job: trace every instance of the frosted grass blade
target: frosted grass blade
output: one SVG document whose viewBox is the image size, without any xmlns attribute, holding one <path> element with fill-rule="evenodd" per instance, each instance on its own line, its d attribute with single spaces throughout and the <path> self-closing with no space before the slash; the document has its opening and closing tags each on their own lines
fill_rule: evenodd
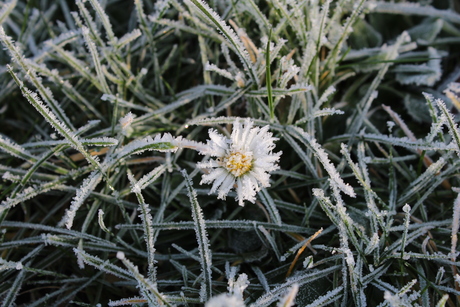
<svg viewBox="0 0 460 307">
<path fill-rule="evenodd" d="M 132 276 L 130 272 L 117 266 L 113 264 L 108 260 L 103 260 L 98 257 L 91 255 L 80 249 L 74 248 L 73 250 L 76 255 L 84 260 L 87 264 L 95 267 L 105 272 L 126 280 L 133 280 Z"/>
<path fill-rule="evenodd" d="M 208 300 L 212 295 L 212 280 L 211 276 L 212 258 L 212 254 L 209 245 L 208 235 L 206 229 L 206 225 L 201 208 L 197 200 L 196 192 L 193 187 L 191 179 L 184 169 L 181 174 L 184 176 L 192 211 L 192 215 L 194 222 L 196 235 L 200 257 L 200 264 L 202 268 L 203 279 L 201 284 L 200 299 L 204 302 Z"/>
<path fill-rule="evenodd" d="M 94 171 L 91 175 L 84 179 L 83 183 L 77 191 L 75 196 L 72 201 L 69 209 L 67 209 L 64 217 L 62 223 L 69 229 L 72 227 L 74 219 L 76 215 L 77 210 L 80 208 L 84 201 L 88 198 L 90 194 L 96 187 L 100 182 L 103 176 L 103 174 L 99 171 Z"/>
<path fill-rule="evenodd" d="M 17 84 L 20 88 L 24 96 L 29 102 L 42 116 L 55 130 L 70 142 L 75 149 L 82 153 L 89 163 L 96 167 L 100 167 L 99 163 L 86 151 L 83 145 L 74 133 L 64 123 L 60 122 L 53 112 L 48 109 L 40 100 L 37 95 L 29 90 L 12 70 L 11 66 L 7 65 L 8 70 Z"/>
<path fill-rule="evenodd" d="M 328 306 L 342 297 L 343 294 L 341 292 L 345 290 L 342 288 L 344 287 L 340 286 L 330 291 L 324 295 L 316 299 L 311 303 L 305 306 L 306 307 L 313 307 Z"/>
<path fill-rule="evenodd" d="M 36 157 L 22 146 L 10 140 L 3 138 L 0 134 L 0 149 L 5 152 L 13 156 L 24 160 L 30 163 L 37 163 L 40 159 L 40 157 Z M 66 169 L 44 161 L 43 166 L 46 168 L 54 171 L 59 174 L 66 174 L 69 172 Z"/>
<path fill-rule="evenodd" d="M 253 307 L 261 307 L 268 306 L 279 299 L 282 294 L 291 286 L 296 283 L 300 286 L 306 283 L 313 282 L 330 274 L 337 270 L 339 270 L 341 266 L 337 265 L 338 266 L 333 266 L 323 270 L 307 274 L 301 274 L 298 276 L 290 278 L 284 283 L 276 287 L 269 292 L 264 294 L 259 298 L 254 303 L 249 306 Z"/>
<path fill-rule="evenodd" d="M 98 0 L 89 0 L 89 1 L 98 15 L 100 21 L 101 21 L 106 33 L 107 37 L 107 38 L 112 45 L 116 45 L 117 39 L 113 31 L 112 26 L 109 20 L 109 18 L 102 7 Z"/>
<path fill-rule="evenodd" d="M 439 160 L 428 167 L 424 173 L 417 178 L 406 188 L 397 201 L 399 205 L 405 204 L 412 196 L 420 192 L 427 187 L 432 184 L 446 163 L 446 162 L 443 158 L 439 158 Z"/>
<path fill-rule="evenodd" d="M 456 150 L 456 146 L 453 144 L 446 144 L 442 142 L 429 142 L 422 139 L 418 139 L 414 141 L 406 137 L 395 137 L 382 134 L 364 133 L 359 135 L 360 138 L 367 141 L 374 141 L 379 143 L 402 147 L 412 150 L 442 151 L 452 151 Z M 344 134 L 339 136 L 334 137 L 328 140 L 330 142 L 341 141 L 345 141 L 349 138 L 353 137 L 353 134 Z"/>
<path fill-rule="evenodd" d="M 406 15 L 411 15 L 428 16 L 434 18 L 439 18 L 455 23 L 460 24 L 460 14 L 457 13 L 451 10 L 445 10 L 437 9 L 431 6 L 425 6 L 418 3 L 390 3 L 382 1 L 376 1 L 369 5 L 372 7 L 372 12 L 381 13 L 399 14 Z"/>
<path fill-rule="evenodd" d="M 209 21 L 221 32 L 232 47 L 239 57 L 242 63 L 254 84 L 259 84 L 259 80 L 249 57 L 249 54 L 240 39 L 235 33 L 225 22 L 221 17 L 208 6 L 208 4 L 201 0 L 187 0 L 188 3 L 192 3 L 206 18 Z"/>
<path fill-rule="evenodd" d="M 86 26 L 82 28 L 82 33 L 85 41 L 87 45 L 89 51 L 91 55 L 96 72 L 97 78 L 99 83 L 102 88 L 102 92 L 107 94 L 111 94 L 111 92 L 105 78 L 100 61 L 100 55 L 99 55 L 95 44 L 89 35 L 89 30 Z M 91 0 L 94 1 L 96 0 Z"/>
<path fill-rule="evenodd" d="M 10 288 L 7 294 L 4 298 L 2 305 L 2 307 L 14 306 L 15 304 L 15 300 L 22 286 L 25 276 L 25 270 L 21 269 L 20 268 L 19 272 Z"/>
<path fill-rule="evenodd" d="M 278 260 L 282 259 L 281 258 L 281 254 L 278 247 L 274 237 L 261 225 L 260 224 L 257 228 L 263 235 L 264 236 L 260 239 L 265 238 L 268 243 L 275 254 Z"/>
<path fill-rule="evenodd" d="M 205 220 L 206 228 L 211 229 L 235 229 L 244 231 L 245 230 L 252 230 L 262 225 L 266 229 L 276 231 L 308 234 L 312 234 L 315 232 L 310 228 L 301 226 L 285 224 L 278 225 L 273 223 L 249 220 Z M 166 230 L 187 230 L 194 229 L 194 222 L 182 221 L 180 222 L 165 222 L 152 224 L 153 229 Z M 120 229 L 141 229 L 143 225 L 135 224 L 118 224 L 116 227 Z"/>
<path fill-rule="evenodd" d="M 280 226 L 282 225 L 282 222 L 280 214 L 273 199 L 270 195 L 266 189 L 261 189 L 259 196 L 261 198 L 261 202 L 265 205 L 265 207 L 269 213 L 270 217 L 274 224 L 276 224 Z"/>
<path fill-rule="evenodd" d="M 5 21 L 14 9 L 17 3 L 17 0 L 10 0 L 9 2 L 5 3 L 3 3 L 2 8 L 0 11 L 0 25 Z"/>
<path fill-rule="evenodd" d="M 52 93 L 49 88 L 45 87 L 41 81 L 41 79 L 36 75 L 36 71 L 29 65 L 21 51 L 13 42 L 11 38 L 5 34 L 3 27 L 0 26 L 0 39 L 5 47 L 9 52 L 11 56 L 13 61 L 18 63 L 22 69 L 24 74 L 32 83 L 37 89 L 40 95 L 47 105 L 52 111 L 55 115 L 63 124 L 71 129 L 75 129 L 72 124 L 62 109 L 59 104 L 53 97 Z M 13 70 L 10 65 L 7 65 L 7 69 L 11 74 Z M 21 87 L 21 85 L 16 81 L 17 85 Z M 21 80 L 21 84 L 23 83 Z"/>
<path fill-rule="evenodd" d="M 149 212 L 151 211 L 148 204 L 146 204 L 144 198 L 141 193 L 141 189 L 137 186 L 138 184 L 132 174 L 128 171 L 128 177 L 131 183 L 133 192 L 135 193 L 139 203 L 139 209 L 138 209 L 141 214 L 138 216 L 141 218 L 143 227 L 144 237 L 146 243 L 148 258 L 148 267 L 149 279 L 155 286 L 156 282 L 155 252 L 156 252 L 155 245 L 155 236 L 154 231 L 152 226 L 153 222 L 151 213 Z"/>
<path fill-rule="evenodd" d="M 308 147 L 318 159 L 321 163 L 330 177 L 331 183 L 335 184 L 339 190 L 352 197 L 355 197 L 356 195 L 351 185 L 345 183 L 338 172 L 336 168 L 330 161 L 326 152 L 316 140 L 316 139 L 306 132 L 300 128 L 292 126 L 287 126 L 287 132 L 294 137 L 298 139 Z"/>
<path fill-rule="evenodd" d="M 60 46 L 56 45 L 51 45 L 50 43 L 50 47 L 61 57 L 62 61 L 69 65 L 83 77 L 87 80 L 96 88 L 100 91 L 104 93 L 104 89 L 99 82 L 98 78 L 85 69 L 86 63 L 82 62 L 69 52 L 65 50 Z"/>
<path fill-rule="evenodd" d="M 447 120 L 447 124 L 449 131 L 449 133 L 452 137 L 453 141 L 456 145 L 456 151 L 458 156 L 460 157 L 460 132 L 458 127 L 456 123 L 453 118 L 453 115 L 448 111 L 446 106 L 444 102 L 438 99 L 436 102 L 437 106 L 441 112 L 445 117 Z"/>
<path fill-rule="evenodd" d="M 135 278 L 138 283 L 138 287 L 140 288 L 140 291 L 144 297 L 151 306 L 160 306 L 163 304 L 167 306 L 172 307 L 165 296 L 159 292 L 155 284 L 153 284 L 150 280 L 145 278 L 142 274 L 140 274 L 137 266 L 136 266 L 126 258 L 123 252 L 117 252 L 117 258 L 120 259 L 130 272 L 133 277 Z"/>
</svg>

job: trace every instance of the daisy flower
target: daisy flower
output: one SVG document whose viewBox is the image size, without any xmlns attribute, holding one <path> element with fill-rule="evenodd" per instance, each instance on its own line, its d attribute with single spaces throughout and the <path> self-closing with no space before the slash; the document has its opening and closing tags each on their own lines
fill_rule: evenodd
<svg viewBox="0 0 460 307">
<path fill-rule="evenodd" d="M 278 163 L 281 152 L 275 153 L 271 153 L 275 146 L 274 141 L 276 140 L 268 130 L 269 126 L 259 127 L 253 127 L 253 121 L 249 118 L 245 120 L 243 125 L 238 118 L 234 121 L 232 133 L 230 138 L 220 134 L 214 129 L 209 130 L 209 138 L 206 145 L 200 152 L 215 158 L 205 162 L 198 163 L 198 168 L 210 169 L 210 172 L 202 176 L 201 184 L 205 184 L 212 183 L 210 194 L 218 190 L 218 199 L 224 199 L 231 189 L 235 187 L 237 195 L 236 198 L 240 206 L 244 206 L 244 199 L 254 203 L 256 194 L 261 188 L 270 186 L 269 181 L 269 172 L 279 169 Z"/>
</svg>

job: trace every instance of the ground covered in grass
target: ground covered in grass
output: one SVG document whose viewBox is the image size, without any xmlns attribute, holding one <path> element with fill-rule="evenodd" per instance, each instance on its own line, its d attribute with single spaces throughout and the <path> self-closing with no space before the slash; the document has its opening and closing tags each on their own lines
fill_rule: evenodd
<svg viewBox="0 0 460 307">
<path fill-rule="evenodd" d="M 3 306 L 256 306 L 458 306 L 460 302 L 458 239 L 460 216 L 460 115 L 460 6 L 455 0 L 396 1 L 350 0 L 213 0 L 161 0 L 155 1 L 129 0 L 8 0 L 0 1 L 0 169 L 0 298 Z"/>
</svg>

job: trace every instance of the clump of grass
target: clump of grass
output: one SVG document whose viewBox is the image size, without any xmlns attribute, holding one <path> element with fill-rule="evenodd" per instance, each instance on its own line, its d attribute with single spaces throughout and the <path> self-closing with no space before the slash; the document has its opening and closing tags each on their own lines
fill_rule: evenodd
<svg viewBox="0 0 460 307">
<path fill-rule="evenodd" d="M 0 295 L 4 306 L 80 305 L 217 306 L 454 306 L 460 303 L 460 281 L 458 266 L 460 132 L 458 127 L 460 15 L 452 1 L 394 2 L 357 0 L 293 1 L 282 0 L 212 1 L 193 0 L 127 1 L 9 1 L 0 1 L 0 37 L 4 50 L 0 51 L 0 130 L 0 229 Z"/>
</svg>

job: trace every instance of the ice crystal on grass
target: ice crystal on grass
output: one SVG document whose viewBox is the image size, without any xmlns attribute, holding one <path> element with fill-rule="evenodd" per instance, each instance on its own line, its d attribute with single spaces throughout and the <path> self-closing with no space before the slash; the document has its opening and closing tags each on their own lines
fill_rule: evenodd
<svg viewBox="0 0 460 307">
<path fill-rule="evenodd" d="M 235 187 L 237 195 L 236 199 L 240 206 L 244 206 L 244 199 L 254 203 L 256 194 L 263 187 L 269 187 L 269 172 L 279 169 L 277 163 L 282 152 L 274 153 L 272 152 L 275 146 L 274 141 L 276 140 L 268 130 L 269 126 L 261 127 L 253 127 L 253 121 L 250 119 L 246 119 L 243 124 L 237 118 L 233 125 L 232 133 L 230 138 L 223 136 L 213 129 L 208 130 L 210 139 L 207 142 L 207 148 L 201 151 L 202 154 L 210 155 L 217 158 L 204 162 L 198 163 L 198 167 L 212 170 L 207 174 L 203 175 L 200 184 L 207 183 L 213 183 L 210 193 L 218 191 L 218 199 L 225 199 L 230 190 Z"/>
<path fill-rule="evenodd" d="M 130 112 L 123 117 L 119 120 L 122 129 L 122 133 L 127 136 L 132 132 L 132 130 L 131 125 L 133 121 L 135 116 Z"/>
<path fill-rule="evenodd" d="M 223 293 L 210 299 L 205 305 L 205 307 L 245 307 L 244 301 L 234 296 L 231 296 L 226 293 Z"/>
</svg>

